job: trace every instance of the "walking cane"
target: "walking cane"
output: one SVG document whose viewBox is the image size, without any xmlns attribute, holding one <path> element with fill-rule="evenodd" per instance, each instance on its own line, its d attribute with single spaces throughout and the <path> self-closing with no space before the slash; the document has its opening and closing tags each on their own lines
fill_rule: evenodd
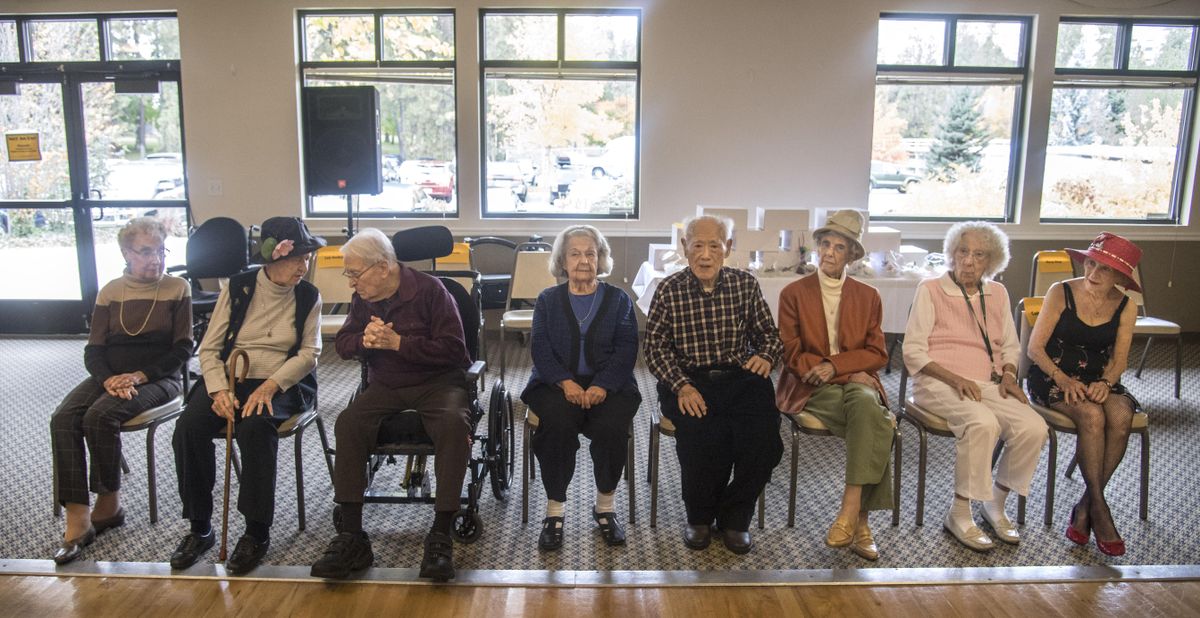
<svg viewBox="0 0 1200 618">
<path fill-rule="evenodd" d="M 230 490 L 232 443 L 234 432 L 234 419 L 229 417 L 226 426 L 224 484 L 222 512 L 222 525 L 221 546 L 219 554 L 219 562 L 225 562 L 227 555 L 227 539 Z M 227 383 L 231 393 L 235 393 L 234 382 L 244 382 L 249 370 L 249 361 L 248 354 L 243 350 L 234 350 L 228 363 Z M 239 363 L 241 371 L 239 375 Z M 238 414 L 235 409 L 234 414 Z"/>
</svg>

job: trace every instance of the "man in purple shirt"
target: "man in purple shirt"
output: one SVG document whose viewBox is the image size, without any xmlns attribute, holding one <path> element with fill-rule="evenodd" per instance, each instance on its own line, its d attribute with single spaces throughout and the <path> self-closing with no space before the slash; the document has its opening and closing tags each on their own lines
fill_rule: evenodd
<svg viewBox="0 0 1200 618">
<path fill-rule="evenodd" d="M 352 571 L 369 567 L 374 560 L 369 541 L 362 527 L 362 511 L 368 459 L 376 445 L 381 424 L 388 416 L 407 409 L 419 410 L 423 427 L 434 443 L 434 463 L 437 491 L 434 523 L 427 537 L 419 576 L 444 581 L 454 577 L 450 531 L 454 514 L 458 510 L 470 449 L 469 398 L 465 370 L 470 364 L 461 320 L 454 299 L 437 279 L 399 264 L 390 240 L 376 228 L 363 229 L 340 249 L 344 257 L 344 273 L 355 291 L 348 318 L 336 336 L 335 348 L 343 359 L 362 358 L 368 367 L 368 385 L 337 418 L 335 429 L 337 452 L 334 475 L 335 501 L 341 506 L 342 529 L 310 571 L 315 577 L 344 578 Z"/>
</svg>

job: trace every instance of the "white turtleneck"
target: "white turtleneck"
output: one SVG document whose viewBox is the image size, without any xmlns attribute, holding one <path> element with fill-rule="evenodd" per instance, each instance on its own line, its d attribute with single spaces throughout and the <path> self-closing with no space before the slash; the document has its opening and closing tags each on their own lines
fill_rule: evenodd
<svg viewBox="0 0 1200 618">
<path fill-rule="evenodd" d="M 835 355 L 840 353 L 837 336 L 839 311 L 842 289 L 847 276 L 845 269 L 840 278 L 831 278 L 818 269 L 817 274 L 820 286 L 829 344 L 830 354 Z"/>
</svg>

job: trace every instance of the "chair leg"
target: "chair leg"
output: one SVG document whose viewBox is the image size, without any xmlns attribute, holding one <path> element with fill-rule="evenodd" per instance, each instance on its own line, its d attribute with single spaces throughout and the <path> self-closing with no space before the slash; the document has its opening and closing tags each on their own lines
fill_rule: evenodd
<svg viewBox="0 0 1200 618">
<path fill-rule="evenodd" d="M 660 444 L 659 423 L 653 423 L 651 426 L 650 447 L 650 455 L 648 460 L 648 464 L 650 480 L 650 489 L 651 493 L 650 498 L 650 527 L 655 529 L 657 521 L 658 486 L 659 462 L 659 454 Z"/>
<path fill-rule="evenodd" d="M 295 442 L 294 448 L 295 456 L 295 467 L 297 498 L 298 518 L 298 526 L 300 531 L 304 531 L 306 527 L 306 517 L 302 446 L 302 441 L 304 430 L 300 429 L 293 437 Z"/>
<path fill-rule="evenodd" d="M 630 525 L 635 524 L 636 510 L 636 474 L 632 472 L 635 463 L 634 454 L 634 435 L 632 425 L 628 435 L 627 456 L 625 478 L 627 485 L 629 508 L 629 514 L 628 521 Z"/>
<path fill-rule="evenodd" d="M 648 451 L 647 456 L 648 463 L 650 461 L 650 457 L 652 454 L 652 450 L 653 446 L 652 442 L 656 433 L 656 427 L 652 422 L 649 426 L 649 430 L 647 442 Z M 647 474 L 646 481 L 648 484 L 652 482 L 650 464 L 647 467 Z"/>
<path fill-rule="evenodd" d="M 498 346 L 500 358 L 500 379 L 502 383 L 505 377 L 506 359 L 506 345 L 505 330 L 503 322 L 501 322 L 499 332 L 499 344 Z"/>
<path fill-rule="evenodd" d="M 1146 342 L 1141 357 L 1138 368 L 1134 376 L 1140 379 L 1145 365 L 1146 360 L 1153 338 L 1152 336 L 1147 336 Z"/>
<path fill-rule="evenodd" d="M 797 495 L 798 471 L 798 452 L 799 432 L 794 425 L 791 428 L 791 448 L 790 471 L 789 500 L 787 527 L 794 528 Z"/>
<path fill-rule="evenodd" d="M 1072 459 L 1067 470 L 1064 475 L 1067 478 L 1072 478 L 1073 474 L 1076 469 L 1078 465 L 1078 456 L 1077 451 L 1072 457 Z"/>
<path fill-rule="evenodd" d="M 157 424 L 151 424 L 147 430 L 147 476 L 148 492 L 149 512 L 150 522 L 153 524 L 157 522 L 158 515 L 157 510 L 157 501 L 155 445 L 154 441 L 157 428 Z M 124 463 L 124 458 L 122 455 L 122 463 Z"/>
<path fill-rule="evenodd" d="M 530 428 L 528 422 L 523 422 L 523 444 L 522 463 L 523 467 L 522 500 L 522 524 L 528 523 L 528 506 L 530 486 L 533 479 L 533 475 L 530 465 Z"/>
<path fill-rule="evenodd" d="M 1175 371 L 1175 398 L 1180 399 L 1181 377 L 1182 343 L 1182 332 L 1176 336 L 1176 347 L 1175 354 L 1176 358 Z"/>
<path fill-rule="evenodd" d="M 1142 520 L 1148 520 L 1148 499 L 1149 485 L 1150 463 L 1150 439 L 1148 430 L 1141 431 L 1141 481 L 1139 505 L 1139 515 Z"/>
<path fill-rule="evenodd" d="M 120 463 L 123 474 L 128 475 L 131 471 L 126 459 L 122 453 L 120 460 Z"/>
<path fill-rule="evenodd" d="M 1026 510 L 1027 500 L 1026 496 L 1020 495 L 1018 497 L 1018 512 L 1017 521 L 1018 525 L 1024 526 L 1026 521 Z"/>
<path fill-rule="evenodd" d="M 232 462 L 233 469 L 235 478 L 240 482 L 241 468 L 240 464 L 240 460 L 237 448 L 235 447 L 230 450 Z"/>
<path fill-rule="evenodd" d="M 333 479 L 334 471 L 332 457 L 332 450 L 329 446 L 326 429 L 322 419 L 318 414 L 316 422 L 324 456 L 331 479 Z"/>
<path fill-rule="evenodd" d="M 922 526 L 923 522 L 925 498 L 926 473 L 927 455 L 927 437 L 923 428 L 918 424 L 913 423 L 917 428 L 919 440 L 918 465 L 918 480 L 917 499 L 916 526 Z"/>
<path fill-rule="evenodd" d="M 758 502 L 758 527 L 760 530 L 765 529 L 765 488 L 760 494 Z"/>
<path fill-rule="evenodd" d="M 53 514 L 56 519 L 62 516 L 62 507 L 58 495 L 58 473 L 57 464 L 52 453 L 52 488 Z"/>
<path fill-rule="evenodd" d="M 1054 512 L 1057 456 L 1057 433 L 1053 428 L 1049 428 L 1049 444 L 1047 478 L 1046 501 L 1044 521 L 1046 526 L 1052 525 Z"/>
<path fill-rule="evenodd" d="M 893 503 L 892 526 L 895 527 L 899 526 L 901 507 L 901 485 L 902 463 L 902 438 L 898 423 L 894 431 L 894 447 L 893 455 L 894 459 L 893 470 Z"/>
</svg>

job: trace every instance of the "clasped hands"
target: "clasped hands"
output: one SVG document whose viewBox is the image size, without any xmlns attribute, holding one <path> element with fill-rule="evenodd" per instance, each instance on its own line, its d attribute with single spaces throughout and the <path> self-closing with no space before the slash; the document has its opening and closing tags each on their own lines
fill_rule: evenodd
<svg viewBox="0 0 1200 618">
<path fill-rule="evenodd" d="M 1085 385 L 1080 381 L 1059 371 L 1054 381 L 1062 391 L 1065 403 L 1073 404 L 1085 401 L 1091 401 L 1097 404 L 1103 404 L 1110 394 L 1111 388 L 1105 382 L 1095 381 Z"/>
<path fill-rule="evenodd" d="M 707 406 L 703 397 L 693 385 L 689 383 L 681 387 L 677 395 L 677 404 L 680 411 L 686 414 L 699 418 L 707 415 Z M 754 355 L 741 366 L 747 371 L 764 378 L 769 377 L 772 366 L 770 362 L 758 355 Z"/>
<path fill-rule="evenodd" d="M 606 399 L 607 393 L 606 389 L 595 385 L 591 386 L 585 390 L 577 383 L 574 380 L 569 379 L 559 382 L 559 387 L 563 390 L 564 396 L 569 402 L 584 409 L 588 409 L 601 403 Z"/>
<path fill-rule="evenodd" d="M 148 381 L 147 376 L 141 371 L 119 374 L 111 376 L 104 381 L 103 386 L 108 395 L 121 399 L 130 400 L 137 395 L 137 390 L 135 387 Z"/>
<path fill-rule="evenodd" d="M 230 389 L 224 389 L 210 394 L 213 400 L 212 410 L 216 415 L 229 420 L 235 420 L 238 408 L 243 418 L 254 415 L 261 415 L 265 409 L 268 415 L 273 415 L 272 399 L 279 391 L 281 387 L 273 380 L 267 379 L 249 395 L 244 404 L 240 403 Z"/>
<path fill-rule="evenodd" d="M 399 351 L 401 336 L 393 330 L 393 322 L 384 323 L 378 316 L 372 316 L 364 331 L 362 342 L 363 348 Z"/>
</svg>

